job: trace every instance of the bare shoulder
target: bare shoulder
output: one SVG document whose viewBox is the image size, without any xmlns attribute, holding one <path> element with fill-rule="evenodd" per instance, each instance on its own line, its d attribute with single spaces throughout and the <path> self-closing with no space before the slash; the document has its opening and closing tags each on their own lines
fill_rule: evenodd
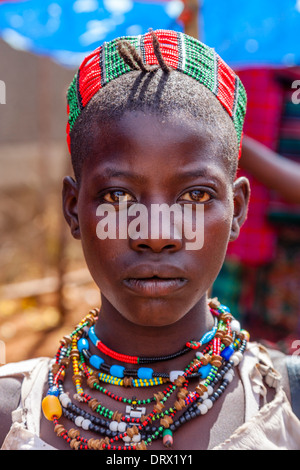
<svg viewBox="0 0 300 470">
<path fill-rule="evenodd" d="M 1 446 L 10 428 L 12 421 L 11 413 L 18 407 L 20 399 L 21 389 L 21 379 L 14 377 L 4 377 L 0 379 L 0 446 Z"/>
</svg>

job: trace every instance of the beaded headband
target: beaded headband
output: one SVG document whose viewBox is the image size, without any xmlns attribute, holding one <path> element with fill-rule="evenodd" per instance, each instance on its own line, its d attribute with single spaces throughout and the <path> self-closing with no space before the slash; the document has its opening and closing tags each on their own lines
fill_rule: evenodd
<svg viewBox="0 0 300 470">
<path fill-rule="evenodd" d="M 216 97 L 225 109 L 233 121 L 238 139 L 240 156 L 247 97 L 244 87 L 240 79 L 215 51 L 198 40 L 183 33 L 169 30 L 155 30 L 155 35 L 158 41 L 161 55 L 166 65 L 173 69 L 181 72 L 193 78 L 210 90 Z M 67 142 L 70 151 L 70 133 L 78 117 L 94 95 L 108 83 L 114 79 L 133 70 L 124 59 L 120 53 L 119 45 L 121 41 L 126 41 L 135 49 L 146 66 L 156 65 L 160 64 L 154 51 L 153 31 L 143 35 L 135 36 L 124 36 L 105 43 L 85 58 L 74 77 L 68 89 L 67 98 L 68 104 L 67 108 L 69 117 L 67 125 Z"/>
</svg>

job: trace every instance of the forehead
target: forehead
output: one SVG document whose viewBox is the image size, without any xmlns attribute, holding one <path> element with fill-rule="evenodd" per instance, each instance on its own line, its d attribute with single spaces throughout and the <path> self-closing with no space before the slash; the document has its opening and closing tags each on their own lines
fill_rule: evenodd
<svg viewBox="0 0 300 470">
<path fill-rule="evenodd" d="M 104 170 L 109 174 L 110 169 L 122 169 L 128 173 L 135 172 L 147 176 L 155 171 L 159 176 L 192 172 L 196 168 L 202 172 L 218 174 L 226 178 L 230 172 L 224 157 L 224 142 L 219 138 L 217 129 L 209 123 L 200 120 L 186 113 L 179 111 L 161 115 L 152 112 L 138 111 L 125 111 L 121 117 L 92 125 L 92 130 L 89 136 L 89 143 L 86 158 L 82 170 L 82 177 L 87 173 L 90 177 L 93 170 L 103 172 Z"/>
</svg>

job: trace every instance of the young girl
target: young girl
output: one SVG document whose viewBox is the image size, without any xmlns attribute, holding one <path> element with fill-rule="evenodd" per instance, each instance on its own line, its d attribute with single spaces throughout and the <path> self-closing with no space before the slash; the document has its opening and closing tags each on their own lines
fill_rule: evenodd
<svg viewBox="0 0 300 470">
<path fill-rule="evenodd" d="M 4 449 L 162 450 L 167 447 L 175 450 L 300 448 L 300 424 L 285 393 L 290 394 L 285 366 L 281 368 L 284 378 L 276 371 L 266 350 L 257 344 L 249 343 L 249 335 L 217 299 L 207 299 L 207 293 L 222 267 L 228 243 L 236 239 L 246 216 L 249 193 L 248 180 L 236 176 L 246 102 L 245 91 L 239 79 L 214 51 L 198 41 L 182 33 L 159 30 L 142 36 L 121 38 L 104 44 L 83 62 L 68 91 L 69 120 L 68 137 L 75 177 L 65 177 L 63 185 L 63 210 L 73 236 L 81 241 L 87 265 L 101 293 L 101 306 L 85 316 L 59 344 L 54 359 L 41 358 L 1 367 L 1 433 Z M 173 221 L 154 222 L 154 207 L 177 208 Z M 203 244 L 192 246 L 190 234 L 198 235 L 203 232 Z M 177 219 L 186 209 L 191 218 Z"/>
</svg>

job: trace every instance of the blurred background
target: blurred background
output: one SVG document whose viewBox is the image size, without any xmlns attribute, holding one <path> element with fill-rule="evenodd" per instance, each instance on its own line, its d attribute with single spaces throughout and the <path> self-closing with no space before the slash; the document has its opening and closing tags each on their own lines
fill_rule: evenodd
<svg viewBox="0 0 300 470">
<path fill-rule="evenodd" d="M 61 204 L 62 176 L 71 174 L 70 161 L 65 139 L 65 131 L 67 119 L 65 97 L 67 88 L 84 56 L 103 42 L 119 36 L 146 33 L 150 27 L 183 31 L 213 47 L 240 76 L 248 93 L 248 112 L 245 125 L 245 136 L 262 145 L 251 159 L 261 171 L 255 171 L 246 161 L 250 150 L 246 148 L 241 160 L 239 174 L 249 177 L 252 189 L 248 219 L 238 240 L 230 245 L 224 266 L 213 288 L 212 295 L 217 295 L 250 330 L 252 339 L 264 338 L 264 343 L 292 353 L 294 341 L 300 338 L 300 208 L 298 167 L 300 156 L 300 45 L 298 38 L 300 27 L 300 0 L 254 0 L 248 2 L 209 0 L 0 0 L 0 266 L 0 363 L 15 361 L 43 355 L 53 355 L 59 339 L 85 315 L 88 309 L 99 305 L 99 294 L 86 268 L 79 242 L 72 239 L 62 215 Z M 291 171 L 293 178 L 283 172 L 284 177 L 269 181 L 279 156 L 279 166 L 292 163 Z M 266 149 L 270 151 L 261 163 Z"/>
</svg>

